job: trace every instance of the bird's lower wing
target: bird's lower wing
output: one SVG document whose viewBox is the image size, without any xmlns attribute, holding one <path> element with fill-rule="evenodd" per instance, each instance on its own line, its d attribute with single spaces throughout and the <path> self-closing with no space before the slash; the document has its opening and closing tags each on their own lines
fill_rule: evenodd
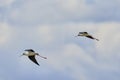
<svg viewBox="0 0 120 80">
<path fill-rule="evenodd" d="M 96 39 L 94 37 L 90 36 L 85 36 L 91 39 Z"/>
<path fill-rule="evenodd" d="M 35 64 L 39 65 L 39 64 L 35 58 L 35 56 L 28 56 L 30 60 L 34 62 Z"/>
<path fill-rule="evenodd" d="M 99 41 L 99 39 L 97 39 L 91 36 L 85 36 L 91 39 L 95 39 L 95 40 Z"/>
</svg>

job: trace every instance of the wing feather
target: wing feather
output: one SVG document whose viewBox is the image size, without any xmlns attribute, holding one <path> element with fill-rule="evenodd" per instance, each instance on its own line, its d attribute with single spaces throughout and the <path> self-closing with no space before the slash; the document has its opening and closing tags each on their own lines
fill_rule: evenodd
<svg viewBox="0 0 120 80">
<path fill-rule="evenodd" d="M 91 39 L 95 39 L 95 38 L 89 35 L 90 36 L 85 36 Z"/>
<path fill-rule="evenodd" d="M 28 56 L 30 60 L 34 62 L 35 64 L 39 65 L 39 64 L 35 58 L 35 56 Z"/>
</svg>

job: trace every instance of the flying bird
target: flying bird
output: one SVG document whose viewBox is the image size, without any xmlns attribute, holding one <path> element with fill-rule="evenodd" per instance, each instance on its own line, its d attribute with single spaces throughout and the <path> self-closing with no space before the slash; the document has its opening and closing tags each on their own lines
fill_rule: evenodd
<svg viewBox="0 0 120 80">
<path fill-rule="evenodd" d="M 86 37 L 92 39 L 99 41 L 99 39 L 97 39 L 92 36 L 86 32 L 79 32 L 77 36 L 75 37 L 80 36 Z"/>
<path fill-rule="evenodd" d="M 28 56 L 29 59 L 33 62 L 39 66 L 39 64 L 35 58 L 36 55 L 41 57 L 42 58 L 47 59 L 47 57 L 44 57 L 35 52 L 33 49 L 28 49 L 24 50 L 24 51 L 28 52 L 26 53 L 21 54 L 27 56 Z"/>
</svg>

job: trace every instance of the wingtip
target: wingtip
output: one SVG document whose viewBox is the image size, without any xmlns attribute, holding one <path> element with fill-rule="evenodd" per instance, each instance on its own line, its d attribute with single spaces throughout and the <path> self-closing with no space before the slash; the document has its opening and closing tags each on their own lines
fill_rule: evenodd
<svg viewBox="0 0 120 80">
<path fill-rule="evenodd" d="M 39 66 L 41 65 L 39 64 L 35 64 Z"/>
<path fill-rule="evenodd" d="M 95 39 L 98 41 L 99 41 L 99 39 Z"/>
<path fill-rule="evenodd" d="M 44 57 L 44 59 L 47 59 L 47 57 Z"/>
</svg>

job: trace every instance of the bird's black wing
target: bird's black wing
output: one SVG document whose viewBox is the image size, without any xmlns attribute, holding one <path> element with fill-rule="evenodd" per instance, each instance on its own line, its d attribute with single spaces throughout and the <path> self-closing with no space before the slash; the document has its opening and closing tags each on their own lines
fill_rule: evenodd
<svg viewBox="0 0 120 80">
<path fill-rule="evenodd" d="M 89 35 L 90 36 L 85 36 L 91 39 L 95 39 L 95 38 Z"/>
<path fill-rule="evenodd" d="M 89 34 L 86 32 L 79 32 L 79 34 Z"/>
<path fill-rule="evenodd" d="M 90 36 L 85 36 L 91 39 L 93 39 L 99 41 L 99 39 L 97 39 L 89 35 Z"/>
<path fill-rule="evenodd" d="M 89 34 L 87 32 L 83 32 L 85 34 Z"/>
<path fill-rule="evenodd" d="M 36 52 L 32 49 L 26 49 L 25 51 Z"/>
<path fill-rule="evenodd" d="M 34 62 L 35 64 L 39 65 L 39 64 L 35 58 L 35 56 L 28 56 L 30 60 Z"/>
</svg>

